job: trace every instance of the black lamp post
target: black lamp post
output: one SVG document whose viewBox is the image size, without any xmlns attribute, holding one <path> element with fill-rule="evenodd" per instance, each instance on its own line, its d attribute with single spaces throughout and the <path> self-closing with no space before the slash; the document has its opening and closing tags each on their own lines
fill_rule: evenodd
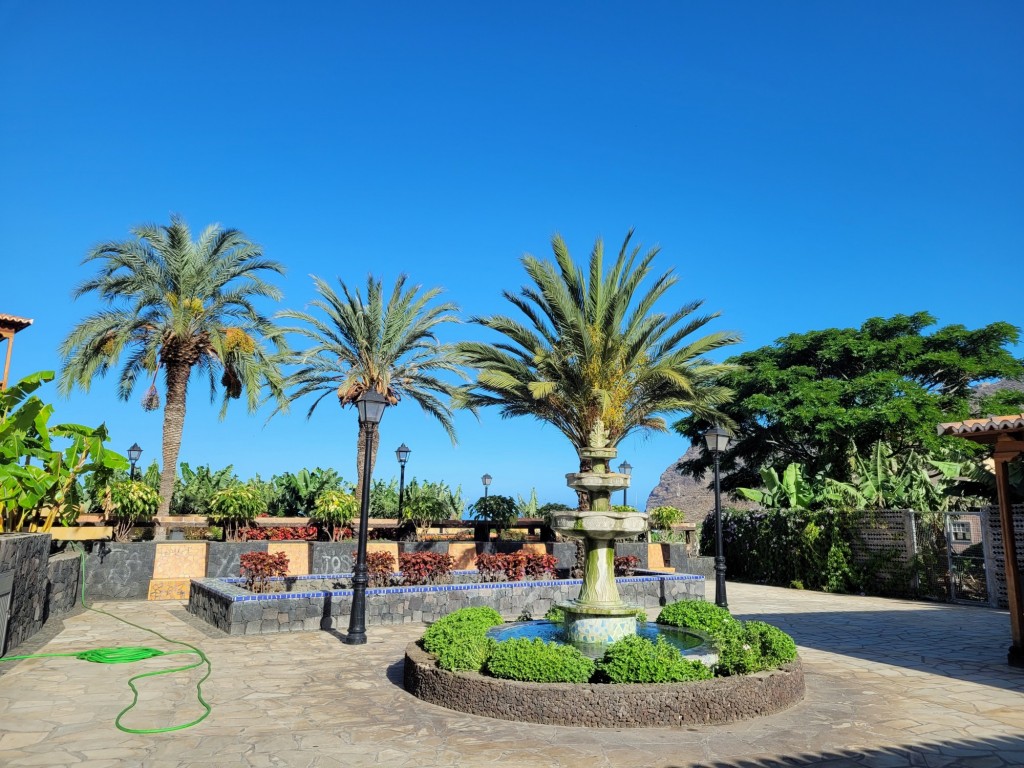
<svg viewBox="0 0 1024 768">
<path fill-rule="evenodd" d="M 717 425 L 703 434 L 707 448 L 714 456 L 715 519 L 716 525 L 716 548 L 715 563 L 716 585 L 716 605 L 722 608 L 728 608 L 726 593 L 725 573 L 726 567 L 723 546 L 721 511 L 720 476 L 720 455 L 728 446 L 731 436 L 723 429 Z"/>
<path fill-rule="evenodd" d="M 398 506 L 398 512 L 399 524 L 402 520 L 404 494 L 404 473 L 407 460 L 411 451 L 403 442 L 395 452 L 397 459 L 400 464 L 400 484 Z"/>
<path fill-rule="evenodd" d="M 136 472 L 136 465 L 141 456 L 142 449 L 136 442 L 129 448 L 127 452 L 130 463 L 130 480 L 134 480 Z"/>
<path fill-rule="evenodd" d="M 363 394 L 356 402 L 359 414 L 359 424 L 366 427 L 366 436 L 362 474 L 360 517 L 357 559 L 353 580 L 353 596 L 348 633 L 344 641 L 348 644 L 366 644 L 365 617 L 365 594 L 368 583 L 368 573 L 366 559 L 368 524 L 372 475 L 370 464 L 373 448 L 373 440 L 387 403 L 386 398 L 372 390 Z"/>
<path fill-rule="evenodd" d="M 633 467 L 627 461 L 623 461 L 618 468 L 619 473 L 629 476 Z M 623 486 L 623 506 L 628 506 L 627 496 L 628 486 Z"/>
<path fill-rule="evenodd" d="M 484 487 L 484 498 L 486 499 L 488 496 L 488 490 L 490 483 L 491 485 L 492 477 L 488 474 L 484 474 L 481 479 Z"/>
</svg>

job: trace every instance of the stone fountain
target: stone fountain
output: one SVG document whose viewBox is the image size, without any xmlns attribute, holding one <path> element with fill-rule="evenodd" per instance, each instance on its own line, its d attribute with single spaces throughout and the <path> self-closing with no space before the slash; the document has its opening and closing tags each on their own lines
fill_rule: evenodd
<svg viewBox="0 0 1024 768">
<path fill-rule="evenodd" d="M 600 418 L 591 433 L 589 445 L 580 452 L 581 457 L 591 461 L 591 471 L 566 474 L 567 484 L 574 489 L 589 494 L 590 511 L 568 510 L 554 513 L 553 528 L 566 537 L 583 540 L 585 550 L 585 564 L 582 587 L 577 599 L 558 605 L 565 612 L 565 638 L 575 646 L 594 647 L 604 646 L 637 632 L 636 607 L 625 603 L 619 596 L 614 573 L 614 539 L 619 538 L 633 538 L 648 530 L 648 515 L 638 512 L 617 512 L 612 510 L 611 494 L 629 486 L 629 475 L 609 471 L 610 464 L 617 454 L 616 448 L 608 447 L 608 434 Z"/>
</svg>

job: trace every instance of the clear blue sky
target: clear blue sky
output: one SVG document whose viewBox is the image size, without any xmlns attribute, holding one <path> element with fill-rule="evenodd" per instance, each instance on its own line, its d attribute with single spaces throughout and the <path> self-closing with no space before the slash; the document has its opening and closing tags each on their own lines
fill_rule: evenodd
<svg viewBox="0 0 1024 768">
<path fill-rule="evenodd" d="M 0 311 L 35 318 L 15 343 L 12 376 L 59 366 L 56 346 L 77 320 L 97 308 L 90 300 L 70 301 L 71 288 L 90 273 L 79 260 L 96 241 L 127 238 L 129 226 L 182 214 L 196 230 L 213 221 L 242 229 L 288 268 L 283 306 L 301 307 L 314 296 L 309 274 L 361 284 L 369 271 L 391 281 L 400 271 L 427 285 L 442 285 L 467 316 L 505 310 L 499 291 L 522 285 L 521 254 L 548 255 L 550 235 L 560 231 L 580 259 L 600 235 L 615 249 L 630 226 L 642 242 L 663 248 L 656 266 L 678 272 L 677 303 L 699 298 L 723 316 L 712 327 L 740 331 L 749 350 L 791 332 L 859 324 L 869 316 L 929 310 L 944 324 L 1024 323 L 1019 290 L 1024 218 L 1024 7 L 1014 2 L 454 3 L 107 2 L 46 4 L 28 0 L 0 0 Z M 542 501 L 573 501 L 562 476 L 576 466 L 575 454 L 561 435 L 530 420 L 460 414 L 458 448 L 411 402 L 385 414 L 377 477 L 398 473 L 392 451 L 404 440 L 412 449 L 407 476 L 447 480 L 475 500 L 485 471 L 494 477 L 492 492 L 514 495 L 536 487 Z M 232 462 L 242 476 L 332 465 L 354 480 L 356 415 L 326 402 L 308 423 L 301 403 L 286 417 L 247 416 L 238 402 L 222 423 L 197 380 L 189 402 L 181 460 L 218 467 Z M 116 449 L 140 442 L 144 464 L 159 456 L 161 416 L 117 399 L 110 379 L 58 403 L 57 420 L 108 424 Z M 619 454 L 635 466 L 630 502 L 644 502 L 661 474 L 689 446 L 670 434 L 626 439 Z M 447 338 L 482 332 L 465 325 Z"/>
</svg>

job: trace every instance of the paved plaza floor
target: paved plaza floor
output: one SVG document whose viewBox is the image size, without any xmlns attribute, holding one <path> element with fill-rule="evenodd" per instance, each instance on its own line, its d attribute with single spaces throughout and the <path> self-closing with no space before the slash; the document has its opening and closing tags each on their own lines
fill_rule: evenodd
<svg viewBox="0 0 1024 768">
<path fill-rule="evenodd" d="M 729 584 L 732 613 L 775 623 L 795 636 L 806 671 L 807 694 L 803 702 L 775 716 L 730 725 L 673 729 L 589 729 L 521 724 L 466 715 L 425 704 L 407 694 L 401 686 L 403 647 L 422 633 L 423 626 L 369 627 L 367 646 L 346 646 L 337 634 L 318 632 L 231 638 L 189 617 L 181 602 L 110 602 L 101 606 L 125 618 L 202 647 L 213 663 L 213 674 L 203 688 L 214 714 L 194 728 L 160 735 L 128 735 L 114 728 L 115 715 L 132 701 L 125 680 L 142 670 L 180 665 L 181 655 L 111 666 L 65 658 L 0 663 L 0 766 L 169 766 L 519 766 L 767 768 L 773 766 L 1005 768 L 1024 766 L 1024 671 L 1004 664 L 1010 624 L 1006 611 Z M 15 653 L 72 651 L 111 645 L 168 646 L 154 637 L 96 613 L 80 612 L 50 626 Z M 188 721 L 201 714 L 188 673 L 140 681 L 140 706 L 125 719 L 129 727 L 152 728 Z"/>
</svg>

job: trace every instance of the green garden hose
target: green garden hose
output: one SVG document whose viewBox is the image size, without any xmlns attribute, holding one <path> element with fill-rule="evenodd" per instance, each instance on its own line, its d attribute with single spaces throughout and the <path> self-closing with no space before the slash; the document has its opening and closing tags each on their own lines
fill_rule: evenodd
<svg viewBox="0 0 1024 768">
<path fill-rule="evenodd" d="M 153 734 L 170 732 L 192 727 L 207 718 L 211 712 L 211 706 L 203 699 L 201 686 L 212 674 L 212 665 L 207 656 L 198 648 L 182 641 L 173 640 L 152 629 L 146 628 L 103 610 L 88 605 L 85 600 L 86 566 L 84 548 L 80 551 L 81 567 L 80 579 L 81 587 L 81 603 L 84 608 L 107 616 L 154 635 L 169 643 L 183 646 L 187 649 L 166 651 L 148 647 L 113 647 L 99 648 L 78 652 L 22 655 L 3 657 L 0 661 L 61 657 L 73 657 L 80 660 L 106 664 L 130 663 L 160 656 L 183 654 L 197 655 L 200 659 L 188 665 L 144 673 L 133 676 L 127 682 L 133 693 L 132 703 L 118 714 L 114 724 L 121 731 L 134 734 Z M 196 696 L 205 711 L 196 719 L 186 723 L 161 728 L 141 729 L 130 728 L 122 725 L 121 720 L 138 702 L 139 692 L 135 685 L 135 680 L 191 670 L 206 664 L 206 672 L 196 685 Z"/>
</svg>

